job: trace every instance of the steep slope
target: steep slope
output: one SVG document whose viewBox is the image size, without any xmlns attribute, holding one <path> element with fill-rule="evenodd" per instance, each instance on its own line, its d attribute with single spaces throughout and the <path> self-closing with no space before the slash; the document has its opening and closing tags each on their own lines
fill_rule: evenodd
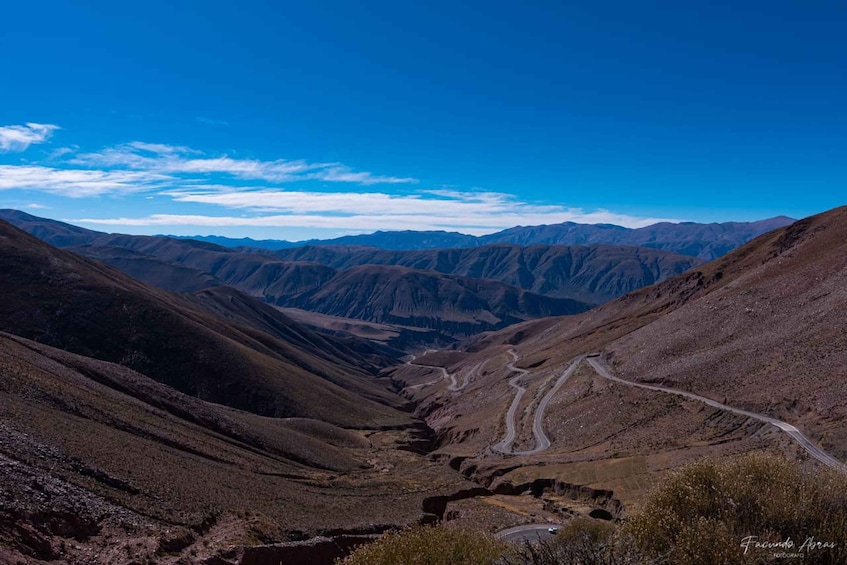
<svg viewBox="0 0 847 565">
<path fill-rule="evenodd" d="M 210 275 L 219 281 L 232 286 L 252 296 L 263 297 L 285 297 L 295 297 L 319 288 L 336 274 L 336 270 L 317 263 L 284 261 L 267 254 L 234 250 L 207 243 L 161 237 L 112 234 L 102 234 L 89 246 L 79 249 L 81 253 L 101 257 L 108 262 L 112 261 L 121 269 L 124 263 L 109 258 L 120 252 L 110 250 L 127 250 L 143 257 L 150 257 L 170 265 L 176 265 Z M 135 270 L 143 277 L 151 277 L 130 265 L 126 268 Z"/>
<path fill-rule="evenodd" d="M 314 246 L 277 251 L 272 255 L 284 260 L 318 263 L 338 269 L 346 269 L 362 265 L 396 265 L 480 279 L 494 280 L 542 295 L 598 303 L 606 302 L 633 290 L 674 276 L 702 263 L 696 259 L 667 252 L 642 248 L 617 246 L 523 246 L 498 244 L 465 249 L 448 249 L 417 251 L 386 251 L 373 248 Z"/>
<path fill-rule="evenodd" d="M 84 245 L 103 235 L 103 233 L 44 218 L 34 216 L 18 210 L 8 209 L 0 209 L 0 220 L 6 221 L 44 241 L 57 247 L 63 247 L 75 245 Z"/>
<path fill-rule="evenodd" d="M 293 301 L 277 299 L 277 305 L 303 308 L 335 316 L 434 329 L 456 336 L 467 335 L 487 330 L 500 328 L 525 319 L 556 315 L 575 314 L 586 310 L 591 306 L 573 300 L 544 297 L 495 282 L 391 266 L 364 265 L 342 271 L 317 290 Z"/>
<path fill-rule="evenodd" d="M 508 482 L 548 478 L 612 490 L 624 500 L 634 501 L 667 470 L 703 456 L 719 457 L 754 450 L 776 450 L 805 459 L 811 456 L 780 427 L 694 400 L 607 380 L 585 362 L 565 381 L 550 402 L 541 422 L 552 446 L 535 456 L 505 460 L 487 455 L 485 450 L 502 439 L 504 414 L 516 393 L 508 384 L 516 373 L 507 369 L 510 348 L 519 357 L 515 367 L 529 371 L 518 383 L 527 389 L 525 399 L 540 398 L 580 354 L 598 352 L 612 374 L 629 382 L 651 383 L 713 399 L 719 403 L 786 422 L 800 430 L 815 445 L 841 461 L 847 460 L 847 283 L 847 208 L 839 208 L 762 236 L 722 258 L 664 282 L 634 292 L 578 316 L 532 321 L 465 341 L 460 352 L 431 356 L 420 363 L 446 365 L 450 372 L 471 374 L 470 385 L 448 401 L 442 390 L 422 388 L 410 393 L 445 439 L 444 452 L 468 458 L 464 464 L 482 476 Z M 525 400 L 526 412 L 518 412 L 516 450 L 531 450 L 535 445 L 532 419 L 534 400 Z M 395 378 L 411 385 L 426 381 L 428 373 L 404 365 L 395 370 Z M 473 368 L 485 360 L 485 372 Z"/>
<path fill-rule="evenodd" d="M 128 275 L 145 283 L 171 292 L 182 293 L 189 293 L 225 284 L 207 272 L 181 265 L 129 249 L 111 246 L 100 246 L 87 244 L 65 247 L 69 251 L 109 264 Z"/>
<path fill-rule="evenodd" d="M 183 297 L 188 301 L 201 307 L 205 310 L 242 327 L 247 331 L 261 332 L 256 335 L 256 339 L 262 339 L 261 334 L 267 334 L 283 342 L 310 352 L 315 357 L 322 359 L 328 363 L 355 373 L 365 369 L 376 374 L 381 368 L 397 360 L 381 353 L 362 340 L 347 340 L 328 339 L 324 336 L 308 330 L 278 309 L 259 300 L 246 295 L 231 287 L 225 285 L 199 291 Z"/>
<path fill-rule="evenodd" d="M 418 521 L 424 497 L 451 492 L 464 486 L 455 474 L 411 452 L 379 447 L 405 444 L 408 432 L 394 431 L 367 433 L 342 429 L 318 420 L 268 418 L 196 399 L 122 366 L 70 353 L 0 332 L 0 501 L 0 563 L 240 563 L 241 546 L 283 541 L 347 530 L 369 532 Z"/>
<path fill-rule="evenodd" d="M 120 363 L 193 396 L 269 416 L 296 416 L 311 417 L 351 427 L 398 425 L 410 422 L 408 416 L 351 391 L 370 390 L 371 398 L 386 398 L 384 388 L 368 374 L 368 368 L 354 369 L 346 359 L 328 363 L 323 352 L 301 348 L 265 334 L 252 333 L 192 306 L 177 296 L 149 287 L 107 266 L 49 246 L 6 223 L 0 221 L 0 286 L 5 298 L 0 305 L 0 330 L 90 357 Z"/>
</svg>

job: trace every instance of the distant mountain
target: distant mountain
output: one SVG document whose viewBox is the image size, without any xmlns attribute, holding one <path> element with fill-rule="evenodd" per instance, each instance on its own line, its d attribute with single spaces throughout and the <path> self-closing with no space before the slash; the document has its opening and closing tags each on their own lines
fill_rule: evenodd
<svg viewBox="0 0 847 565">
<path fill-rule="evenodd" d="M 796 220 L 783 216 L 755 222 L 733 222 L 704 224 L 688 222 L 678 223 L 659 223 L 642 228 L 632 229 L 607 224 L 589 225 L 568 222 L 561 224 L 530 227 L 517 227 L 479 238 L 484 243 L 513 243 L 523 245 L 545 244 L 550 245 L 570 244 L 587 245 L 601 244 L 612 245 L 628 245 L 654 248 L 711 260 L 721 256 L 762 234 L 790 224 Z"/>
<path fill-rule="evenodd" d="M 266 300 L 281 306 L 296 307 L 330 315 L 376 322 L 425 328 L 459 337 L 504 327 L 525 320 L 556 315 L 576 314 L 588 310 L 592 305 L 574 300 L 542 296 L 491 280 L 475 279 L 395 266 L 362 265 L 341 271 L 313 291 L 294 297 L 266 296 Z"/>
<path fill-rule="evenodd" d="M 211 235 L 203 236 L 198 235 L 194 236 L 184 236 L 160 234 L 158 237 L 165 237 L 177 239 L 187 239 L 205 242 L 227 247 L 234 248 L 245 247 L 249 248 L 275 250 L 297 246 L 300 244 L 281 240 L 257 240 L 250 238 L 231 238 Z"/>
<path fill-rule="evenodd" d="M 558 224 L 510 228 L 500 232 L 479 237 L 454 232 L 436 231 L 380 231 L 370 234 L 347 236 L 332 239 L 300 241 L 234 239 L 216 236 L 194 236 L 190 238 L 230 247 L 249 247 L 276 250 L 310 246 L 369 246 L 389 250 L 415 250 L 475 247 L 498 243 L 525 245 L 618 245 L 648 247 L 711 260 L 723 255 L 763 233 L 788 225 L 796 220 L 783 216 L 754 222 L 698 223 L 659 223 L 642 228 L 632 229 L 610 224 L 580 224 L 569 222 Z"/>
<path fill-rule="evenodd" d="M 254 240 L 250 238 L 230 238 L 219 236 L 167 236 L 182 239 L 192 239 L 234 248 L 245 247 L 275 250 L 312 245 L 346 245 L 371 246 L 385 249 L 402 250 L 472 247 L 481 244 L 475 236 L 455 232 L 437 231 L 407 231 L 379 231 L 369 234 L 347 236 L 326 240 L 315 239 L 296 242 L 281 240 Z"/>
<path fill-rule="evenodd" d="M 315 240 L 299 242 L 288 247 L 308 245 L 347 245 L 370 246 L 386 249 L 399 250 L 434 249 L 469 247 L 480 245 L 479 237 L 456 232 L 436 231 L 419 231 L 406 230 L 402 231 L 377 231 L 371 234 L 345 236 L 328 240 Z"/>
<path fill-rule="evenodd" d="M 702 263 L 699 259 L 658 250 L 634 247 L 597 245 L 585 246 L 559 246 L 535 245 L 527 247 L 518 245 L 496 244 L 473 248 L 409 251 L 391 251 L 362 247 L 316 246 L 295 248 L 273 252 L 273 256 L 288 261 L 317 263 L 338 269 L 346 269 L 363 265 L 396 265 L 415 269 L 435 271 L 445 274 L 492 280 L 546 296 L 571 299 L 597 304 L 606 302 L 636 289 L 674 276 Z"/>
<path fill-rule="evenodd" d="M 270 254 L 248 253 L 194 241 L 142 236 L 104 235 L 93 245 L 72 248 L 83 254 L 99 258 L 148 282 L 173 290 L 201 290 L 225 284 L 279 307 L 303 309 L 328 315 L 376 322 L 425 328 L 456 337 L 463 337 L 477 332 L 501 328 L 512 323 L 549 315 L 562 315 L 586 311 L 592 303 L 559 297 L 543 296 L 494 280 L 479 279 L 390 265 L 356 265 L 346 269 L 337 269 L 314 262 L 282 260 Z M 682 263 L 690 264 L 691 258 Z"/>
</svg>

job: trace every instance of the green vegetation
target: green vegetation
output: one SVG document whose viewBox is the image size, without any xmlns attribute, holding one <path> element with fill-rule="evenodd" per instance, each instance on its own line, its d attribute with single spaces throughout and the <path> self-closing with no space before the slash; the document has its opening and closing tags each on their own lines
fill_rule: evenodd
<svg viewBox="0 0 847 565">
<path fill-rule="evenodd" d="M 643 504 L 642 509 L 627 521 L 618 525 L 586 518 L 575 519 L 562 527 L 554 540 L 510 547 L 483 533 L 439 527 L 419 527 L 386 536 L 377 542 L 360 548 L 344 561 L 343 565 L 467 564 L 492 565 L 634 565 L 638 564 L 725 565 L 786 562 L 831 565 L 847 563 L 847 474 L 828 469 L 806 469 L 794 462 L 772 456 L 748 455 L 732 461 L 701 461 L 671 475 Z"/>
</svg>

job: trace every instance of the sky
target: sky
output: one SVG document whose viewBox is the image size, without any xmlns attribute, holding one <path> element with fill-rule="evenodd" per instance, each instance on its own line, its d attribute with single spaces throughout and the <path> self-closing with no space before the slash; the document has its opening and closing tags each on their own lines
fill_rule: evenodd
<svg viewBox="0 0 847 565">
<path fill-rule="evenodd" d="M 800 218 L 847 203 L 847 4 L 841 1 L 769 2 L 444 2 L 219 2 L 215 1 L 59 2 L 7 2 L 0 25 L 0 205 L 98 230 L 140 234 L 215 235 L 296 240 L 387 230 L 447 230 L 480 235 L 513 226 L 571 222 L 641 226 L 660 221 L 747 221 L 782 215 Z"/>
</svg>

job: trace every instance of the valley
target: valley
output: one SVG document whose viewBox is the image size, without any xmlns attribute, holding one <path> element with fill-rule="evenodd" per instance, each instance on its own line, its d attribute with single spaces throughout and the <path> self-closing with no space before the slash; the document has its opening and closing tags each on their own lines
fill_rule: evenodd
<svg viewBox="0 0 847 565">
<path fill-rule="evenodd" d="M 72 2 L 4 2 L 0 27 L 0 536 L 0 565 L 847 565 L 847 98 L 847 3 L 627 2 Z"/>
<path fill-rule="evenodd" d="M 480 248 L 487 258 L 461 259 L 465 250 L 451 251 L 448 274 L 402 266 L 304 263 L 189 242 L 85 233 L 78 237 L 107 238 L 109 245 L 82 244 L 75 234 L 67 250 L 56 249 L 12 227 L 0 223 L 1 285 L 9 299 L 0 306 L 0 362 L 4 411 L 0 424 L 0 455 L 7 495 L 0 516 L 0 537 L 9 556 L 58 556 L 74 560 L 90 551 L 101 563 L 116 551 L 175 563 L 181 558 L 263 563 L 286 558 L 324 561 L 397 525 L 439 522 L 453 527 L 470 526 L 512 540 L 533 539 L 577 516 L 613 521 L 625 518 L 666 475 L 704 457 L 719 460 L 750 452 L 775 453 L 842 470 L 847 456 L 847 431 L 843 427 L 843 305 L 843 207 L 772 232 L 711 263 L 693 262 L 688 270 L 576 314 L 510 320 L 506 327 L 465 332 L 396 317 L 348 316 L 365 295 L 381 293 L 376 285 L 360 291 L 352 281 L 363 270 L 399 304 L 442 276 L 468 290 L 488 287 L 455 271 L 490 275 L 494 264 L 511 265 L 510 257 L 549 257 L 553 249 Z M 319 288 L 326 298 L 345 303 L 347 317 L 276 305 L 264 292 L 282 280 L 294 285 L 303 269 L 340 269 L 345 284 Z M 442 308 L 469 301 L 461 290 L 432 295 Z M 523 289 L 491 291 L 495 301 L 519 302 Z M 17 516 L 47 516 L 51 526 L 19 525 Z M 467 314 L 433 312 L 443 322 L 471 319 Z M 71 551 L 58 545 L 68 534 L 81 540 Z M 56 237 L 69 237 L 73 227 L 49 226 Z M 327 263 L 338 261 L 338 248 L 320 251 Z M 395 272 L 413 281 L 406 287 L 394 280 Z"/>
</svg>

